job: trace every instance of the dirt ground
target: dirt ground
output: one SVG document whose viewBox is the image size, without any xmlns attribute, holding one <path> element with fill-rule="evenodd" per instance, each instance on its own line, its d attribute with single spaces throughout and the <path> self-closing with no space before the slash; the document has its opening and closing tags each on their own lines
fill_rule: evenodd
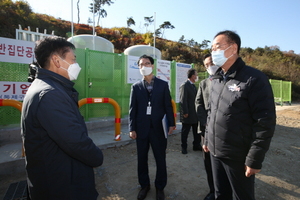
<svg viewBox="0 0 300 200">
<path fill-rule="evenodd" d="M 291 107 L 287 106 L 283 109 L 278 109 L 277 114 L 277 124 L 275 133 L 269 150 L 264 161 L 262 171 L 256 177 L 256 200 L 293 200 L 300 199 L 300 144 L 299 140 L 300 132 L 300 105 Z M 191 146 L 192 139 L 190 134 L 189 141 L 188 154 L 184 155 L 180 153 L 180 134 L 175 134 L 170 136 L 168 140 L 167 156 L 168 183 L 165 189 L 166 199 L 187 200 L 196 200 L 203 199 L 208 192 L 208 188 L 201 151 L 192 151 Z M 95 169 L 96 185 L 99 195 L 99 200 L 135 200 L 140 188 L 138 183 L 137 176 L 136 147 L 135 143 L 130 144 L 122 147 L 111 148 L 103 150 L 105 158 L 104 163 L 101 167 Z M 9 183 L 25 180 L 25 174 L 14 174 L 16 175 L 0 178 L 0 199 L 2 199 Z M 153 183 L 155 175 L 155 163 L 151 150 L 149 156 L 149 167 L 151 182 L 152 180 L 151 188 L 146 199 L 152 200 L 155 199 L 155 188 Z"/>
</svg>

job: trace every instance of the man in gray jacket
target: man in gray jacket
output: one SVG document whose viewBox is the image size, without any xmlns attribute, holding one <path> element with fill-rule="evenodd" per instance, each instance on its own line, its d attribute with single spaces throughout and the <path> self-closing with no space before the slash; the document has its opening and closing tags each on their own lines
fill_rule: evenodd
<svg viewBox="0 0 300 200">
<path fill-rule="evenodd" d="M 39 67 L 37 70 L 37 75 L 26 94 L 23 104 L 21 118 L 21 132 L 24 144 L 26 156 L 26 165 L 28 189 L 29 195 L 28 199 L 35 200 L 81 200 L 85 199 L 90 200 L 96 200 L 98 195 L 95 186 L 94 173 L 93 168 L 102 165 L 103 161 L 103 156 L 102 152 L 93 142 L 88 136 L 87 129 L 83 118 L 78 109 L 78 93 L 73 87 L 74 83 L 71 81 L 76 79 L 81 68 L 76 62 L 76 57 L 74 53 L 75 48 L 73 44 L 60 37 L 47 37 L 38 42 L 35 48 L 35 56 Z"/>
<path fill-rule="evenodd" d="M 201 135 L 201 138 L 203 144 L 204 142 L 205 130 L 207 122 L 207 114 L 208 110 L 209 98 L 211 83 L 211 77 L 215 72 L 218 68 L 218 67 L 213 64 L 212 61 L 211 54 L 206 54 L 204 57 L 204 66 L 209 74 L 210 76 L 199 83 L 198 91 L 196 97 L 195 104 L 197 112 L 199 124 L 198 125 L 198 131 Z M 210 153 L 208 152 L 203 151 L 203 156 L 204 164 L 207 176 L 207 180 L 209 188 L 209 192 L 204 199 L 205 200 L 214 200 L 214 188 L 212 170 L 210 155 Z"/>
<path fill-rule="evenodd" d="M 212 59 L 214 64 L 220 67 L 212 78 L 208 117 L 205 138 L 204 151 L 210 151 L 211 157 L 215 190 L 215 199 L 221 199 L 228 200 L 232 199 L 232 192 L 236 199 L 247 200 L 255 200 L 254 185 L 255 174 L 260 172 L 265 155 L 269 148 L 271 140 L 273 136 L 276 123 L 276 116 L 274 99 L 272 89 L 268 79 L 262 72 L 246 65 L 239 56 L 239 52 L 241 43 L 240 37 L 234 32 L 230 31 L 222 31 L 215 36 L 212 45 Z"/>
<path fill-rule="evenodd" d="M 201 150 L 200 138 L 200 134 L 198 134 L 197 129 L 198 124 L 197 115 L 195 107 L 195 100 L 197 92 L 196 86 L 194 84 L 196 81 L 197 77 L 197 73 L 195 69 L 189 69 L 187 73 L 187 77 L 188 77 L 187 81 L 182 84 L 179 89 L 180 95 L 180 120 L 182 123 L 181 136 L 181 140 L 182 154 L 187 154 L 187 140 L 189 132 L 192 126 L 193 135 L 194 139 L 193 144 L 193 150 L 198 151 L 196 150 Z"/>
</svg>

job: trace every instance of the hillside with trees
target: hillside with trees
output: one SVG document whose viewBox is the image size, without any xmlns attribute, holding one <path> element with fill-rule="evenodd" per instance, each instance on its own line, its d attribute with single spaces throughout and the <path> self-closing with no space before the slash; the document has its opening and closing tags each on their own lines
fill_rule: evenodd
<svg viewBox="0 0 300 200">
<path fill-rule="evenodd" d="M 300 56 L 291 51 L 287 52 L 280 51 L 278 46 L 251 48 L 241 48 L 240 55 L 244 60 L 246 64 L 256 68 L 264 72 L 269 78 L 274 79 L 288 81 L 292 81 L 292 97 L 293 101 L 300 100 Z M 71 36 L 71 22 L 43 14 L 34 13 L 28 3 L 23 1 L 0 0 L 0 37 L 15 38 L 15 30 L 19 28 L 19 24 L 25 30 L 29 27 L 35 31 L 37 27 L 40 31 L 45 29 L 49 32 L 55 31 L 53 34 L 67 38 Z M 209 52 L 210 40 L 205 40 L 200 43 L 193 40 L 186 40 L 183 34 L 177 41 L 168 40 L 163 38 L 163 34 L 166 29 L 172 29 L 176 28 L 170 22 L 166 21 L 156 30 L 156 39 L 155 45 L 162 53 L 162 59 L 185 63 L 194 63 L 195 67 L 198 71 L 204 71 L 202 60 L 203 55 Z M 129 27 L 136 24 L 131 17 L 127 18 L 127 27 L 121 27 L 107 28 L 96 26 L 95 31 L 96 35 L 104 38 L 112 42 L 115 49 L 115 53 L 123 53 L 125 49 L 131 46 L 140 44 L 153 45 L 154 33 L 150 31 L 146 31 L 146 33 L 137 33 Z M 74 35 L 85 34 L 93 34 L 93 27 L 86 24 L 74 23 Z M 106 11 L 98 6 L 96 11 L 104 17 L 107 15 Z M 153 21 L 153 17 L 145 17 L 145 26 L 149 26 Z M 110 4 L 114 3 L 110 0 L 107 0 Z"/>
</svg>

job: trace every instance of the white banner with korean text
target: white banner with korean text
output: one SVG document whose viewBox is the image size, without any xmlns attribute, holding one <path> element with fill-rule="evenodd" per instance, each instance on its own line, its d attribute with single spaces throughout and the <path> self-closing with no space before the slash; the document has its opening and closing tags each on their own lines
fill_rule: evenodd
<svg viewBox="0 0 300 200">
<path fill-rule="evenodd" d="M 161 79 L 167 82 L 168 82 L 170 88 L 170 79 L 171 81 L 170 73 L 171 75 L 170 71 L 171 61 L 163 60 L 157 60 L 157 72 L 156 74 L 157 78 Z"/>
<path fill-rule="evenodd" d="M 176 98 L 175 102 L 178 103 L 180 102 L 180 96 L 179 89 L 181 84 L 185 82 L 188 78 L 187 77 L 187 72 L 191 67 L 192 69 L 192 65 L 188 64 L 180 63 L 176 63 Z"/>
<path fill-rule="evenodd" d="M 34 59 L 34 50 L 35 44 L 34 42 L 19 40 L 6 38 L 0 37 L 0 62 L 20 63 L 27 64 L 32 63 Z"/>
<path fill-rule="evenodd" d="M 0 99 L 15 99 L 13 100 L 23 101 L 24 98 L 27 91 L 31 84 L 30 82 L 8 82 L 0 81 Z"/>
<path fill-rule="evenodd" d="M 139 58 L 140 57 L 134 56 L 129 56 L 128 54 L 127 59 L 127 83 L 129 84 L 134 83 L 142 79 L 143 77 L 140 73 L 139 68 L 137 62 Z"/>
</svg>

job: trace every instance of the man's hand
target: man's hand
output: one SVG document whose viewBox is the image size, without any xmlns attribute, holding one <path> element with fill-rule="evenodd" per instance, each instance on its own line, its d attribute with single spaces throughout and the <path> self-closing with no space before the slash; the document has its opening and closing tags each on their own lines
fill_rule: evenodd
<svg viewBox="0 0 300 200">
<path fill-rule="evenodd" d="M 137 136 L 135 131 L 134 131 L 130 132 L 130 133 L 129 137 L 133 139 L 136 139 Z"/>
<path fill-rule="evenodd" d="M 169 127 L 169 130 L 168 135 L 172 134 L 173 130 L 175 130 L 176 126 L 171 126 L 173 127 Z"/>
<path fill-rule="evenodd" d="M 209 152 L 208 146 L 204 145 L 202 147 L 204 152 Z"/>
<path fill-rule="evenodd" d="M 255 174 L 260 172 L 262 170 L 258 169 L 254 169 L 247 166 L 245 166 L 245 168 L 246 172 L 245 170 L 245 176 L 248 177 L 252 176 L 250 175 L 255 175 Z"/>
<path fill-rule="evenodd" d="M 186 118 L 188 117 L 188 114 L 183 114 L 183 117 Z"/>
</svg>

